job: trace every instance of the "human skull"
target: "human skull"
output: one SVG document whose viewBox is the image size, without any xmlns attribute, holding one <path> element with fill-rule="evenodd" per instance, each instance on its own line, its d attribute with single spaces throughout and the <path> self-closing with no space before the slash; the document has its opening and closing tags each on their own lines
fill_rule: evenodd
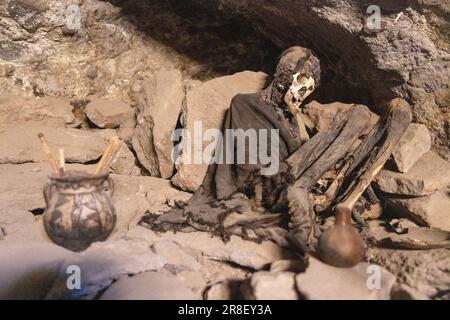
<svg viewBox="0 0 450 320">
<path fill-rule="evenodd" d="M 315 89 L 315 80 L 310 76 L 306 76 L 299 73 L 293 74 L 293 81 L 290 87 L 286 93 L 284 100 L 293 114 L 295 114 L 299 112 L 302 103 Z"/>
</svg>

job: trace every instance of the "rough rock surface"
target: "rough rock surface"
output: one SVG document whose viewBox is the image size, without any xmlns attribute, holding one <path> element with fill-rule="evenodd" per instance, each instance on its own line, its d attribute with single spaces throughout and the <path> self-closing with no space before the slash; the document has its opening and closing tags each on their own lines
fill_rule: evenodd
<svg viewBox="0 0 450 320">
<path fill-rule="evenodd" d="M 45 126 L 40 124 L 28 123 L 29 124 L 9 125 L 0 128 L 0 158 L 0 164 L 15 163 L 39 162 L 47 159 L 37 136 L 40 132 L 44 133 L 48 141 L 53 154 L 58 154 L 58 148 L 64 148 L 66 161 L 68 162 L 83 163 L 99 159 L 106 147 L 106 143 L 103 135 L 99 132 L 92 132 L 78 129 L 68 128 L 54 128 Z"/>
<path fill-rule="evenodd" d="M 396 276 L 399 282 L 403 283 L 415 289 L 431 298 L 437 297 L 441 294 L 447 292 L 450 288 L 450 250 L 446 249 L 428 250 L 424 251 L 406 250 L 391 250 L 374 248 L 369 250 L 368 255 L 369 261 L 379 264 L 388 270 Z"/>
<path fill-rule="evenodd" d="M 357 94 L 361 100 L 372 96 L 375 102 L 394 96 L 401 96 L 411 102 L 415 122 L 425 124 L 432 133 L 434 146 L 445 159 L 449 157 L 449 127 L 450 117 L 446 109 L 450 104 L 450 75 L 449 71 L 450 59 L 449 20 L 450 6 L 448 1 L 419 0 L 397 1 L 378 1 L 367 3 L 356 0 L 333 1 L 326 0 L 291 2 L 293 1 L 278 1 L 276 6 L 269 0 L 251 0 L 244 3 L 239 0 L 214 0 L 208 2 L 209 12 L 234 14 L 251 22 L 260 33 L 281 48 L 285 48 L 294 43 L 307 43 L 318 54 L 324 69 L 334 73 L 330 82 L 323 84 L 321 92 L 329 96 L 341 92 L 354 103 Z M 368 29 L 366 23 L 370 15 L 366 13 L 368 6 L 374 4 L 379 5 L 382 17 L 380 29 Z M 197 0 L 190 0 L 186 5 L 201 2 Z"/>
<path fill-rule="evenodd" d="M 123 141 L 116 157 L 111 165 L 111 171 L 117 174 L 137 176 L 141 174 L 141 169 L 137 165 L 137 161 L 134 155 L 127 145 Z"/>
<path fill-rule="evenodd" d="M 164 274 L 157 272 L 144 272 L 131 277 L 126 275 L 121 277 L 109 287 L 100 297 L 101 300 L 194 300 L 195 298 L 193 292 L 182 283 L 177 277 Z"/>
<path fill-rule="evenodd" d="M 296 290 L 295 279 L 295 274 L 288 272 L 273 272 L 261 271 L 253 274 L 250 280 L 249 289 L 245 298 L 255 300 L 297 300 L 299 297 Z"/>
<path fill-rule="evenodd" d="M 161 233 L 157 234 L 144 228 L 139 226 L 131 230 L 127 233 L 127 238 L 136 239 L 145 239 L 150 243 L 162 240 L 171 240 L 183 245 L 185 247 L 198 251 L 205 257 L 212 260 L 229 262 L 244 267 L 256 270 L 260 270 L 270 265 L 273 261 L 292 258 L 292 254 L 270 241 L 265 241 L 260 244 L 251 241 L 247 241 L 235 236 L 231 237 L 230 241 L 225 243 L 218 237 L 213 237 L 209 234 L 204 232 L 176 233 L 171 232 Z"/>
<path fill-rule="evenodd" d="M 0 98 L 0 125 L 6 125 L 9 123 L 24 123 L 28 121 L 39 122 L 45 122 L 46 125 L 57 125 L 61 127 L 67 124 L 72 124 L 75 120 L 71 105 L 69 100 L 64 98 L 46 97 L 37 98 L 33 97 L 27 98 L 17 95 L 2 95 Z"/>
<path fill-rule="evenodd" d="M 109 100 L 105 99 L 96 99 L 89 103 L 85 108 L 87 117 L 96 125 L 101 128 L 107 128 L 111 129 L 116 128 L 120 126 L 122 122 L 126 123 L 127 119 L 130 119 L 134 117 L 134 109 L 125 103 L 118 101 Z"/>
<path fill-rule="evenodd" d="M 45 203 L 43 195 L 43 188 L 47 180 L 47 176 L 51 174 L 50 164 L 46 163 L 27 163 L 18 165 L 8 164 L 0 165 L 0 201 L 2 205 L 2 208 L 12 208 L 30 211 L 37 209 L 41 209 L 45 208 Z M 89 166 L 79 165 L 73 164 L 66 167 L 71 170 L 93 170 L 93 168 Z"/>
<path fill-rule="evenodd" d="M 114 186 L 113 199 L 117 212 L 117 220 L 115 232 L 113 236 L 117 238 L 122 236 L 133 226 L 137 224 L 142 216 L 148 211 L 156 213 L 168 210 L 173 205 L 175 201 L 185 201 L 190 198 L 190 194 L 178 190 L 172 187 L 169 181 L 154 177 L 138 176 L 135 177 L 122 175 L 116 175 L 111 175 Z"/>
<path fill-rule="evenodd" d="M 168 263 L 178 268 L 182 267 L 181 268 L 192 271 L 198 271 L 201 269 L 201 265 L 193 255 L 187 254 L 180 244 L 174 241 L 165 240 L 154 243 L 151 247 L 152 251 L 159 256 L 163 257 Z"/>
<path fill-rule="evenodd" d="M 421 196 L 428 195 L 440 189 L 446 188 L 450 183 L 450 162 L 446 161 L 438 156 L 435 152 L 431 151 L 423 155 L 407 173 L 400 173 L 388 170 L 382 170 L 376 179 L 375 183 L 380 190 L 387 193 L 392 194 L 408 196 Z"/>
<path fill-rule="evenodd" d="M 180 147 L 182 154 L 177 160 L 177 172 L 172 179 L 173 183 L 184 190 L 191 191 L 196 190 L 203 180 L 208 164 L 203 163 L 199 164 L 194 163 L 194 154 L 198 153 L 202 156 L 204 148 L 212 142 L 210 141 L 203 141 L 197 145 L 197 150 L 195 149 L 194 140 L 194 133 L 202 137 L 206 130 L 211 129 L 220 129 L 226 111 L 229 107 L 232 99 L 237 93 L 253 93 L 261 90 L 264 86 L 267 75 L 261 72 L 255 72 L 245 71 L 229 76 L 220 77 L 206 82 L 192 89 L 187 95 L 186 109 L 183 115 L 183 126 L 189 133 L 191 137 L 190 142 Z"/>
<path fill-rule="evenodd" d="M 43 242 L 35 242 L 31 246 L 29 241 L 24 242 L 20 241 L 6 241 L 0 240 L 0 250 L 2 257 L 2 262 L 0 265 L 0 299 L 4 300 L 23 299 L 44 299 L 51 288 L 54 280 L 56 279 L 60 266 L 61 261 L 72 254 L 70 251 L 51 243 Z"/>
<path fill-rule="evenodd" d="M 412 123 L 408 128 L 398 143 L 395 149 L 392 154 L 395 163 L 397 168 L 400 172 L 404 173 L 408 172 L 411 168 L 426 152 L 430 151 L 431 145 L 431 136 L 426 126 L 419 124 Z"/>
<path fill-rule="evenodd" d="M 148 247 L 145 242 L 119 240 L 117 241 L 98 242 L 93 244 L 86 250 L 80 253 L 74 253 L 61 262 L 60 271 L 46 297 L 49 299 L 79 299 L 92 298 L 122 275 L 129 274 L 135 274 L 147 271 L 152 271 L 161 270 L 165 263 L 164 259 L 153 254 Z M 67 271 L 69 266 L 78 266 L 82 272 L 81 283 L 81 288 L 77 290 L 70 290 L 67 286 Z"/>
<path fill-rule="evenodd" d="M 0 209 L 0 240 L 11 241 L 30 241 L 34 242 L 39 241 L 50 241 L 45 231 L 42 219 L 38 216 L 34 216 L 32 212 L 26 210 L 14 208 L 7 208 L 5 207 Z"/>
<path fill-rule="evenodd" d="M 173 145 L 172 138 L 181 110 L 184 97 L 184 91 L 181 72 L 174 69 L 172 70 L 162 70 L 157 73 L 153 79 L 146 81 L 142 83 L 142 91 L 138 97 L 138 117 L 137 121 L 138 125 L 133 140 L 133 145 L 135 148 L 139 159 L 149 172 L 154 173 L 157 169 L 162 178 L 170 178 L 174 170 L 174 164 L 172 158 Z M 154 168 L 157 164 L 158 168 Z"/>
<path fill-rule="evenodd" d="M 438 191 L 429 196 L 410 198 L 387 198 L 386 203 L 391 213 L 400 216 L 405 216 L 416 222 L 421 226 L 438 228 L 443 230 L 450 231 L 450 189 L 443 189 L 445 190 Z"/>
<path fill-rule="evenodd" d="M 378 266 L 365 263 L 361 263 L 352 268 L 338 268 L 327 265 L 312 257 L 309 257 L 309 265 L 305 272 L 297 275 L 296 278 L 297 289 L 304 298 L 315 300 L 317 299 L 322 300 L 350 300 L 354 299 L 363 300 L 383 299 L 386 300 L 390 299 L 390 291 L 396 279 L 391 273 Z M 375 276 L 379 276 L 378 281 Z"/>
</svg>

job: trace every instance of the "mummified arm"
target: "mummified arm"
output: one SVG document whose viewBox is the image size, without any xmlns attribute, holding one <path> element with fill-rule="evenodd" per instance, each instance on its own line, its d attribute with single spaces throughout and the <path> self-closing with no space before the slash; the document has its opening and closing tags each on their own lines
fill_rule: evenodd
<svg viewBox="0 0 450 320">
<path fill-rule="evenodd" d="M 355 156 L 349 168 L 349 173 L 346 177 L 345 188 L 338 200 L 340 202 L 336 207 L 336 220 L 335 225 L 326 230 L 321 236 L 319 240 L 319 253 L 321 258 L 326 262 L 335 266 L 348 267 L 356 264 L 363 258 L 364 250 L 360 236 L 351 226 L 351 213 L 356 203 L 361 196 L 384 166 L 399 140 L 406 130 L 411 121 L 412 116 L 409 104 L 405 101 L 401 99 L 394 99 L 389 102 L 388 107 L 388 115 L 383 119 L 381 119 L 376 127 L 366 139 L 364 139 L 355 152 Z"/>
<path fill-rule="evenodd" d="M 289 203 L 290 222 L 289 226 L 290 230 L 290 239 L 304 250 L 310 250 L 312 242 L 314 238 L 315 215 L 311 190 L 326 171 L 333 167 L 336 163 L 345 157 L 356 140 L 361 136 L 369 122 L 370 116 L 370 112 L 366 106 L 355 106 L 348 111 L 337 115 L 330 129 L 319 133 L 303 145 L 293 154 L 288 158 L 287 162 L 291 168 L 291 172 L 297 180 L 293 185 L 288 188 L 287 199 Z"/>
</svg>

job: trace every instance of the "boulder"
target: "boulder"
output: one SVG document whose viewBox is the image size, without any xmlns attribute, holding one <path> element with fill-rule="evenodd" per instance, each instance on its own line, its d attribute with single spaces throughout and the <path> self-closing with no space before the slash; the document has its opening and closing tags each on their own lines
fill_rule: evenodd
<svg viewBox="0 0 450 320">
<path fill-rule="evenodd" d="M 362 262 L 351 268 L 338 268 L 330 266 L 310 256 L 309 259 L 309 265 L 304 273 L 301 273 L 296 276 L 296 281 L 297 289 L 304 298 L 312 300 L 386 300 L 390 299 L 390 292 L 393 285 L 396 281 L 395 276 L 381 267 L 373 264 Z"/>
<path fill-rule="evenodd" d="M 193 139 L 194 135 L 194 127 L 201 123 L 202 131 L 195 134 L 202 136 L 207 129 L 221 129 L 224 116 L 230 105 L 232 98 L 239 93 L 253 93 L 263 89 L 267 75 L 261 72 L 257 72 L 245 71 L 228 76 L 220 77 L 206 82 L 193 88 L 187 95 L 186 111 L 184 111 L 182 124 Z M 171 181 L 183 190 L 192 191 L 196 190 L 201 184 L 207 170 L 208 164 L 204 163 L 200 164 L 194 164 L 193 156 L 196 152 L 200 152 L 203 156 L 203 148 L 210 144 L 212 141 L 204 141 L 201 150 L 194 150 L 194 142 L 188 141 L 192 143 L 184 143 L 180 146 L 181 152 L 178 156 L 176 167 L 177 172 Z M 190 152 L 182 149 L 190 147 Z"/>
<path fill-rule="evenodd" d="M 407 173 L 400 173 L 388 170 L 382 170 L 379 175 L 375 180 L 376 186 L 385 193 L 408 196 L 422 196 L 429 195 L 437 190 L 447 187 L 450 183 L 450 162 L 440 158 L 435 152 L 431 151 L 423 155 Z"/>
<path fill-rule="evenodd" d="M 91 122 L 101 128 L 110 128 L 110 129 L 119 127 L 122 123 L 134 117 L 135 111 L 128 104 L 118 101 L 109 100 L 103 99 L 96 99 L 86 105 L 85 111 L 87 116 Z"/>
<path fill-rule="evenodd" d="M 142 83 L 142 90 L 138 96 L 138 108 L 137 127 L 132 140 L 139 160 L 144 167 L 153 175 L 159 175 L 163 178 L 170 178 L 174 170 L 174 164 L 172 158 L 172 152 L 173 148 L 172 135 L 176 127 L 181 110 L 184 97 L 184 91 L 181 72 L 177 70 L 160 70 L 153 79 Z"/>
<path fill-rule="evenodd" d="M 122 142 L 120 148 L 116 157 L 111 165 L 111 172 L 118 174 L 126 175 L 137 176 L 141 174 L 141 169 L 137 165 L 137 161 L 133 153 L 128 147 L 126 143 Z"/>
<path fill-rule="evenodd" d="M 253 274 L 250 280 L 248 289 L 245 295 L 245 299 L 260 300 L 297 300 L 299 297 L 296 289 L 295 278 L 295 274 L 290 272 L 274 272 L 260 271 Z"/>
<path fill-rule="evenodd" d="M 194 300 L 195 296 L 193 292 L 182 283 L 177 277 L 164 274 L 160 272 L 145 272 L 132 276 L 132 277 L 125 275 L 121 277 L 109 287 L 106 290 L 101 296 L 99 300 Z"/>
<path fill-rule="evenodd" d="M 67 162 L 76 163 L 84 163 L 96 160 L 100 158 L 107 145 L 102 133 L 97 131 L 87 131 L 70 128 L 58 128 L 50 127 L 36 123 L 12 125 L 12 124 L 0 127 L 0 164 L 35 162 L 39 162 L 47 159 L 37 136 L 41 131 L 46 136 L 53 154 L 57 156 L 59 148 L 64 148 L 65 156 Z"/>
<path fill-rule="evenodd" d="M 445 189 L 436 192 L 428 196 L 412 198 L 387 198 L 386 203 L 391 213 L 400 216 L 405 216 L 410 219 L 411 219 L 421 226 L 437 228 L 448 231 L 450 231 L 450 189 Z"/>
<path fill-rule="evenodd" d="M 428 130 L 425 125 L 413 123 L 409 125 L 406 131 L 401 138 L 394 150 L 392 156 L 397 168 L 400 172 L 404 173 L 408 172 L 419 159 L 426 153 L 431 150 L 431 136 Z"/>
<path fill-rule="evenodd" d="M 367 256 L 369 260 L 382 266 L 396 276 L 399 283 L 405 284 L 430 298 L 434 298 L 439 293 L 450 291 L 450 251 L 447 249 L 423 250 L 399 250 L 375 248 L 368 249 Z"/>
</svg>

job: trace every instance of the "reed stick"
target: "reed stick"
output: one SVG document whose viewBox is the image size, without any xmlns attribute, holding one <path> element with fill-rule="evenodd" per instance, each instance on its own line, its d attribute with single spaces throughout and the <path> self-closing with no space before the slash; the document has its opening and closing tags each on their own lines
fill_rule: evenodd
<svg viewBox="0 0 450 320">
<path fill-rule="evenodd" d="M 54 172 L 54 173 L 59 174 L 59 167 L 57 162 L 53 156 L 53 155 L 48 144 L 47 140 L 44 135 L 43 133 L 39 133 L 38 136 L 42 145 L 43 149 L 47 156 L 48 160 L 50 163 Z"/>
<path fill-rule="evenodd" d="M 115 136 L 115 137 L 111 138 L 111 139 L 100 160 L 96 167 L 95 171 L 95 175 L 103 174 L 111 164 L 117 154 L 117 152 L 119 148 L 121 142 L 119 138 Z"/>
<path fill-rule="evenodd" d="M 62 177 L 64 175 L 65 171 L 65 161 L 64 148 L 60 148 L 59 151 L 59 173 Z"/>
</svg>

